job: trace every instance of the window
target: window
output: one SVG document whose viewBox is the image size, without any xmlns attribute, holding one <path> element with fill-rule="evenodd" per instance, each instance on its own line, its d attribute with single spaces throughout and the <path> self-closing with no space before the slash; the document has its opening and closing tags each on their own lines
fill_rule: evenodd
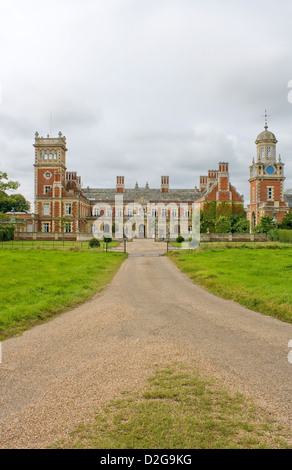
<svg viewBox="0 0 292 470">
<path fill-rule="evenodd" d="M 172 217 L 175 217 L 176 219 L 177 215 L 177 210 L 176 209 L 172 209 Z"/>
<path fill-rule="evenodd" d="M 271 156 L 271 147 L 267 147 L 267 157 L 270 158 Z"/>
<path fill-rule="evenodd" d="M 42 152 L 40 149 L 39 154 L 39 160 L 42 160 Z"/>
<path fill-rule="evenodd" d="M 106 213 L 107 217 L 111 217 L 112 213 L 111 209 L 107 209 Z"/>
<path fill-rule="evenodd" d="M 273 200 L 273 187 L 268 187 L 268 200 Z"/>
<path fill-rule="evenodd" d="M 52 186 L 45 186 L 44 189 L 44 193 L 46 194 L 50 191 L 51 187 Z"/>
<path fill-rule="evenodd" d="M 52 152 L 50 152 L 49 155 L 49 160 L 52 160 L 53 158 Z"/>
<path fill-rule="evenodd" d="M 47 179 L 51 178 L 51 173 L 49 172 L 47 172 L 46 171 L 45 176 Z"/>
<path fill-rule="evenodd" d="M 152 217 L 156 217 L 157 215 L 157 210 L 156 209 L 152 209 Z"/>
<path fill-rule="evenodd" d="M 48 160 L 48 155 L 46 151 L 44 153 L 44 160 Z"/>
<path fill-rule="evenodd" d="M 97 217 L 99 215 L 99 211 L 98 208 L 94 208 L 93 211 L 93 216 Z"/>
<path fill-rule="evenodd" d="M 132 213 L 132 209 L 127 209 L 127 215 L 128 217 L 132 217 L 133 211 Z"/>
<path fill-rule="evenodd" d="M 66 223 L 65 226 L 65 232 L 67 233 L 71 233 L 72 227 L 71 223 Z"/>
<path fill-rule="evenodd" d="M 43 215 L 47 216 L 50 215 L 50 204 L 48 203 L 43 203 Z"/>
<path fill-rule="evenodd" d="M 48 233 L 50 231 L 49 228 L 49 223 L 43 223 L 43 231 L 44 233 Z"/>
<path fill-rule="evenodd" d="M 264 147 L 261 147 L 260 150 L 260 157 L 263 158 L 264 156 L 264 149 L 265 151 Z"/>
<path fill-rule="evenodd" d="M 117 209 L 117 217 L 123 217 L 123 212 L 121 208 Z"/>
<path fill-rule="evenodd" d="M 55 151 L 54 154 L 54 160 L 57 160 L 57 151 Z"/>
<path fill-rule="evenodd" d="M 167 217 L 167 210 L 166 209 L 162 209 L 161 214 L 162 217 Z"/>
<path fill-rule="evenodd" d="M 70 203 L 66 203 L 65 206 L 65 215 L 72 215 L 72 204 Z"/>
</svg>

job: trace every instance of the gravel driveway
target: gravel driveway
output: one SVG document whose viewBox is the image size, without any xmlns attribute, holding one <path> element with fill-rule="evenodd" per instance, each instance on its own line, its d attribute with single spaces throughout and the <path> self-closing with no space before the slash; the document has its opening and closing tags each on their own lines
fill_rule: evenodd
<svg viewBox="0 0 292 470">
<path fill-rule="evenodd" d="M 292 326 L 249 310 L 233 302 L 220 299 L 197 286 L 178 270 L 167 257 L 160 256 L 165 250 L 165 244 L 144 240 L 136 240 L 128 245 L 129 257 L 122 266 L 113 280 L 104 291 L 85 304 L 63 314 L 49 322 L 31 329 L 20 337 L 7 340 L 2 343 L 3 362 L 0 366 L 0 448 L 42 448 L 64 437 L 79 424 L 88 420 L 112 398 L 120 396 L 122 392 L 139 389 L 156 368 L 177 361 L 196 366 L 202 371 L 217 377 L 229 386 L 252 397 L 282 422 L 292 424 L 292 365 L 288 361 L 288 341 L 292 339 Z"/>
</svg>

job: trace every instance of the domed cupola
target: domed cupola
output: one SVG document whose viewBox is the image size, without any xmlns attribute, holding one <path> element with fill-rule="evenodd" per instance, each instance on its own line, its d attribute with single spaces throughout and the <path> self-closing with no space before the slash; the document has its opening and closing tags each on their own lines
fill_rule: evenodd
<svg viewBox="0 0 292 470">
<path fill-rule="evenodd" d="M 257 161 L 265 162 L 269 163 L 270 162 L 276 162 L 276 148 L 277 140 L 275 134 L 269 131 L 268 132 L 267 115 L 265 112 L 265 124 L 264 128 L 265 130 L 260 133 L 257 137 L 255 142 L 257 147 Z"/>
</svg>

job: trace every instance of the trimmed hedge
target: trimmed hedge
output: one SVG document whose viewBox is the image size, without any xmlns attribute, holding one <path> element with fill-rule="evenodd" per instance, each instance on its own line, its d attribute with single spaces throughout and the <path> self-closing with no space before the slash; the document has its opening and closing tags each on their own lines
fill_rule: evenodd
<svg viewBox="0 0 292 470">
<path fill-rule="evenodd" d="M 285 243 L 292 243 L 292 230 L 288 230 L 281 229 L 277 230 L 272 230 L 269 234 L 271 240 L 274 241 L 279 241 Z"/>
<path fill-rule="evenodd" d="M 1 225 L 0 223 L 0 241 L 7 241 L 14 240 L 14 227 L 12 224 L 6 225 Z"/>
</svg>

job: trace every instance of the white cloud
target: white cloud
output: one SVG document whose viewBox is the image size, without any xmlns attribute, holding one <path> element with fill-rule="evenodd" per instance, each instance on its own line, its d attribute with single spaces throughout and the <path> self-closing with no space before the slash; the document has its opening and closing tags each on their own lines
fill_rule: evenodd
<svg viewBox="0 0 292 470">
<path fill-rule="evenodd" d="M 133 186 L 137 180 L 142 186 L 148 180 L 151 187 L 159 186 L 161 174 L 168 174 L 172 186 L 192 187 L 199 184 L 199 175 L 216 168 L 219 161 L 229 161 L 232 182 L 248 200 L 249 165 L 255 153 L 254 140 L 263 127 L 263 112 L 268 109 L 270 129 L 279 137 L 278 151 L 285 163 L 286 187 L 292 187 L 292 136 L 290 131 L 292 122 L 292 105 L 288 100 L 288 83 L 292 78 L 291 60 L 292 36 L 290 24 L 292 4 L 279 0 L 276 7 L 273 1 L 189 0 L 52 0 L 48 2 L 32 0 L 2 0 L 0 8 L 0 81 L 2 85 L 2 102 L 0 106 L 0 137 L 1 167 L 9 172 L 9 177 L 21 181 L 21 190 L 32 202 L 33 196 L 33 140 L 36 129 L 45 136 L 49 131 L 52 110 L 54 135 L 60 130 L 67 136 L 68 152 L 67 167 L 81 174 L 84 186 L 114 186 L 116 174 L 124 174 L 128 184 Z"/>
</svg>

